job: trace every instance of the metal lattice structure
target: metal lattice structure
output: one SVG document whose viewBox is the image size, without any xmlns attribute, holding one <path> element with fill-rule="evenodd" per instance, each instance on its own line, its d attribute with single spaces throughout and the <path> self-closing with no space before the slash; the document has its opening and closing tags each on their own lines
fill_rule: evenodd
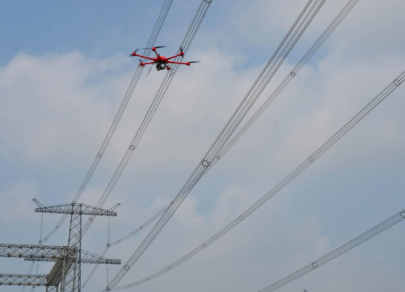
<svg viewBox="0 0 405 292">
<path fill-rule="evenodd" d="M 9 274 L 0 274 L 0 285 L 7 285 L 28 286 L 46 286 L 47 281 L 46 276 L 48 275 L 31 275 Z"/>
<path fill-rule="evenodd" d="M 108 210 L 90 206 L 85 204 L 75 203 L 51 206 L 46 207 L 37 200 L 34 199 L 38 206 L 35 210 L 37 212 L 46 213 L 71 214 L 69 233 L 68 246 L 25 245 L 23 244 L 0 244 L 0 257 L 13 257 L 24 258 L 25 261 L 35 261 L 56 262 L 48 275 L 31 275 L 9 274 L 0 274 L 0 285 L 37 286 L 45 286 L 47 292 L 59 291 L 59 285 L 61 292 L 81 292 L 81 264 L 121 264 L 121 260 L 115 259 L 108 259 L 81 249 L 82 235 L 82 215 L 101 216 L 118 216 L 114 211 L 118 205 Z"/>
<path fill-rule="evenodd" d="M 81 254 L 82 254 L 80 262 L 83 264 L 108 264 L 119 265 L 121 264 L 121 260 L 117 259 L 111 259 L 105 258 L 102 256 L 97 255 L 84 250 L 81 250 Z M 51 262 L 55 262 L 59 259 L 58 258 L 51 256 L 53 257 L 39 256 L 33 256 L 29 257 L 23 259 L 26 261 L 38 261 Z"/>
<path fill-rule="evenodd" d="M 0 257 L 7 257 L 30 258 L 56 259 L 61 257 L 67 247 L 55 246 L 34 245 L 14 244 L 0 244 Z"/>
<path fill-rule="evenodd" d="M 36 200 L 35 201 L 40 206 L 34 210 L 36 211 L 34 212 L 47 213 L 70 214 L 70 215 L 75 214 L 101 216 L 117 216 L 117 213 L 114 211 L 118 205 L 116 205 L 112 208 L 108 210 L 83 204 L 75 203 L 63 204 L 59 205 L 49 206 L 48 207 L 44 206 Z"/>
<path fill-rule="evenodd" d="M 62 292 L 70 292 L 81 291 L 81 266 L 82 252 L 81 248 L 82 242 L 82 215 L 101 216 L 118 216 L 114 211 L 117 205 L 109 210 L 78 203 L 71 203 L 69 204 L 65 204 L 46 207 L 42 205 L 35 209 L 35 212 L 48 213 L 69 214 L 71 215 L 68 244 L 68 248 L 76 248 L 73 256 L 57 260 L 49 275 L 48 281 L 51 283 L 61 283 L 61 288 Z"/>
</svg>

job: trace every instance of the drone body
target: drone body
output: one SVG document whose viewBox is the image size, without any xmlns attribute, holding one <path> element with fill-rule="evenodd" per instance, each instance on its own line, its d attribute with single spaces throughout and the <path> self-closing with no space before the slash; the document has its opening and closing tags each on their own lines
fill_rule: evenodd
<svg viewBox="0 0 405 292">
<path fill-rule="evenodd" d="M 162 48 L 165 46 L 160 46 L 158 47 L 154 47 L 150 48 L 155 52 L 157 58 L 153 58 L 137 54 L 137 50 L 134 51 L 131 55 L 131 56 L 135 56 L 151 60 L 151 62 L 147 62 L 143 63 L 144 62 L 140 61 L 140 66 L 143 66 L 151 64 L 156 64 L 156 68 L 158 71 L 163 70 L 168 70 L 172 69 L 166 64 L 174 64 L 185 65 L 189 66 L 192 63 L 196 63 L 200 61 L 180 62 L 171 61 L 171 60 L 177 57 L 185 55 L 181 47 L 180 49 L 180 53 L 176 55 L 169 57 L 164 57 L 157 53 L 156 49 L 158 48 Z"/>
</svg>

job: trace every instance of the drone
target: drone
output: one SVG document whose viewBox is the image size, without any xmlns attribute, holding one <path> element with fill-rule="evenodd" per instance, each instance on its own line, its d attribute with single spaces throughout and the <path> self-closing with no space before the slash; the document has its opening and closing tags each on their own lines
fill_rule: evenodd
<svg viewBox="0 0 405 292">
<path fill-rule="evenodd" d="M 137 49 L 129 56 L 134 57 L 139 57 L 151 60 L 151 62 L 145 62 L 145 63 L 140 60 L 139 59 L 140 63 L 139 65 L 143 67 L 143 66 L 151 64 L 156 64 L 156 68 L 158 71 L 163 70 L 171 70 L 171 68 L 166 64 L 173 64 L 186 65 L 188 66 L 193 63 L 197 63 L 201 61 L 197 61 L 183 62 L 170 61 L 170 60 L 180 56 L 184 55 L 183 49 L 181 47 L 180 49 L 180 53 L 171 57 L 166 58 L 157 53 L 156 49 L 160 48 L 164 48 L 166 46 L 155 46 L 157 47 L 152 47 L 151 50 L 154 51 L 157 57 L 153 58 L 137 54 L 138 49 Z M 143 48 L 146 49 L 150 49 L 148 48 Z"/>
</svg>

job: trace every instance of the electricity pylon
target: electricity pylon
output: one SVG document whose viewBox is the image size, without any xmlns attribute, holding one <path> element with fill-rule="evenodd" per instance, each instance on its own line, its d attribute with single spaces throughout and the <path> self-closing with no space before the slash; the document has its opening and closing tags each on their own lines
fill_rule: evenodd
<svg viewBox="0 0 405 292">
<path fill-rule="evenodd" d="M 46 207 L 38 201 L 34 199 L 38 206 L 34 212 L 48 213 L 71 214 L 69 233 L 68 246 L 23 245 L 9 244 L 0 244 L 0 257 L 16 257 L 23 258 L 27 261 L 41 261 L 56 262 L 48 275 L 40 275 L 0 274 L 0 285 L 45 286 L 47 292 L 59 291 L 59 284 L 61 292 L 81 292 L 81 263 L 102 264 L 121 264 L 121 260 L 108 259 L 88 252 L 81 249 L 82 239 L 82 215 L 101 216 L 117 216 L 115 210 L 118 205 L 108 210 L 79 203 L 75 203 L 51 206 Z"/>
</svg>

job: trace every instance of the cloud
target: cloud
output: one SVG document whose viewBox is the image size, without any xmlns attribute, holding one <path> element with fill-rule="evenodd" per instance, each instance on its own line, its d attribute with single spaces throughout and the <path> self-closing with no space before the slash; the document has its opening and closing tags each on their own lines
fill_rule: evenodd
<svg viewBox="0 0 405 292">
<path fill-rule="evenodd" d="M 394 8 L 402 2 L 361 1 L 318 53 L 247 133 L 199 183 L 150 248 L 121 283 L 129 283 L 168 265 L 209 238 L 261 197 L 325 141 L 372 98 L 403 69 L 404 59 L 401 49 L 401 10 Z M 404 130 L 402 86 L 309 169 L 251 216 L 211 246 L 181 266 L 158 279 L 131 290 L 154 291 L 247 291 L 258 290 L 316 259 L 392 215 L 405 203 L 403 194 Z M 60 130 L 84 62 L 84 55 L 79 52 L 39 55 L 21 52 L 0 69 L 0 132 L 0 163 L 7 166 L 1 185 L 2 213 L 1 231 L 12 241 L 17 241 L 25 213 L 30 213 L 24 242 L 37 242 L 39 217 L 27 206 L 39 184 L 38 196 L 43 204 L 68 203 L 76 192 L 99 148 L 131 79 L 136 61 L 119 54 L 106 58 L 88 58 L 64 130 L 45 179 L 41 179 Z M 252 47 L 260 45 L 282 16 L 274 7 L 293 3 L 256 1 L 232 6 L 213 1 L 230 8 L 220 14 L 224 22 L 202 28 L 196 39 L 212 40 L 188 53 L 187 59 L 203 61 L 193 66 L 180 68 L 148 129 L 106 204 L 106 208 L 121 202 L 117 218 L 111 219 L 111 240 L 117 239 L 143 223 L 173 198 L 227 121 L 262 68 L 272 50 L 265 48 L 238 80 L 243 64 L 252 57 Z M 393 228 L 353 251 L 283 289 L 318 291 L 393 278 L 403 274 L 402 261 L 398 256 L 403 233 Z M 153 70 L 147 77 L 144 72 L 108 149 L 82 198 L 85 203 L 95 204 L 120 161 L 158 89 L 164 73 Z M 302 44 L 285 63 L 255 107 L 266 98 L 295 64 L 294 60 L 305 52 L 302 48 L 311 43 L 343 4 L 329 1 L 302 39 Z M 101 218 L 96 220 L 84 241 L 85 249 L 100 254 L 106 243 L 108 220 Z M 109 257 L 120 258 L 125 262 L 149 231 L 151 227 L 110 251 Z M 87 288 L 93 290 L 105 287 L 105 268 L 101 268 Z M 49 243 L 66 245 L 67 223 Z M 44 234 L 54 226 L 59 217 L 48 215 L 44 221 Z M 177 153 L 155 178 L 149 180 L 177 150 Z M 19 261 L 15 269 L 22 273 L 29 268 Z M 110 279 L 120 267 L 109 267 Z M 364 290 L 381 290 L 381 285 Z M 380 38 L 391 45 L 380 45 Z M 377 15 L 387 21 L 375 21 Z M 287 28 L 288 20 L 279 33 Z M 201 123 L 201 127 L 187 140 Z"/>
</svg>

